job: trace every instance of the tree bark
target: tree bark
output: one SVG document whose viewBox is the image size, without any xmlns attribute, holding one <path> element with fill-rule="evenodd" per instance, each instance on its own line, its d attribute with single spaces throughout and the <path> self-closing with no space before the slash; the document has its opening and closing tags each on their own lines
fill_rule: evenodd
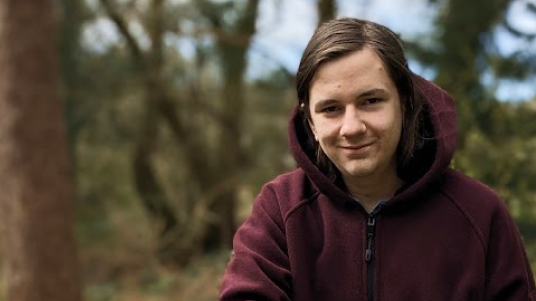
<svg viewBox="0 0 536 301">
<path fill-rule="evenodd" d="M 317 26 L 319 26 L 323 23 L 330 20 L 335 18 L 337 9 L 336 1 L 334 0 L 318 0 L 317 5 L 318 19 Z"/>
<path fill-rule="evenodd" d="M 5 299 L 11 301 L 80 301 L 80 289 L 73 231 L 73 184 L 70 178 L 68 154 L 60 104 L 57 93 L 58 81 L 52 1 L 39 1 L 0 0 L 0 180 L 0 235 L 2 251 L 2 285 Z"/>
</svg>

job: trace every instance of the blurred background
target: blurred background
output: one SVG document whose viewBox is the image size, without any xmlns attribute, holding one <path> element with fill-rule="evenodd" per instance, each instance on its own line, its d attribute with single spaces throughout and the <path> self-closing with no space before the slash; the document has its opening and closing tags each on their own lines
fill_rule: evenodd
<svg viewBox="0 0 536 301">
<path fill-rule="evenodd" d="M 74 233 L 77 247 L 82 296 L 87 301 L 188 300 L 217 300 L 219 283 L 230 254 L 231 241 L 235 229 L 249 214 L 253 200 L 263 184 L 279 174 L 296 167 L 287 149 L 287 118 L 296 101 L 293 83 L 301 54 L 318 23 L 332 18 L 348 16 L 368 19 L 388 26 L 404 39 L 411 69 L 441 86 L 455 97 L 459 112 L 460 142 L 453 166 L 493 187 L 502 197 L 518 224 L 534 268 L 536 263 L 536 2 L 532 0 L 290 0 L 55 0 L 52 13 L 56 21 L 57 53 L 60 85 L 59 96 L 62 106 L 75 207 Z"/>
</svg>

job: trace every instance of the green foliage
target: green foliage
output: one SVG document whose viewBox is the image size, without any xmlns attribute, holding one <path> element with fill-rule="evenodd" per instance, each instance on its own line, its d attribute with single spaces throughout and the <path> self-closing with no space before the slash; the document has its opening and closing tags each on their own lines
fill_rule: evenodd
<svg viewBox="0 0 536 301">
<path fill-rule="evenodd" d="M 536 112 L 535 101 L 517 104 L 509 103 L 496 103 L 489 117 L 489 126 L 486 130 L 490 135 L 483 131 L 476 128 L 472 129 L 464 138 L 463 144 L 464 148 L 459 150 L 455 159 L 455 167 L 491 186 L 502 198 L 508 206 L 528 244 L 536 243 L 536 216 L 536 155 L 536 122 Z M 536 253 L 529 251 L 529 257 L 536 260 Z"/>
<path fill-rule="evenodd" d="M 108 301 L 113 300 L 113 296 L 117 293 L 117 288 L 115 284 L 111 283 L 103 283 L 101 284 L 96 284 L 88 286 L 85 291 L 85 296 L 88 301 Z"/>
<path fill-rule="evenodd" d="M 517 217 L 522 218 L 526 215 L 530 216 L 534 216 L 533 208 L 534 208 L 533 200 L 536 193 L 536 157 L 533 155 L 536 150 L 536 139 L 528 140 L 516 137 L 505 140 L 500 144 L 495 144 L 479 132 L 475 130 L 468 134 L 466 138 L 465 148 L 457 154 L 456 161 L 456 167 L 462 170 L 469 175 L 481 180 L 494 188 L 503 198 L 510 207 L 513 214 Z"/>
<path fill-rule="evenodd" d="M 161 295 L 168 291 L 174 286 L 177 284 L 177 280 L 175 275 L 168 274 L 155 279 L 154 278 L 149 282 L 145 284 L 142 288 L 148 295 Z"/>
<path fill-rule="evenodd" d="M 436 21 L 436 33 L 433 37 L 407 42 L 407 48 L 411 56 L 416 58 L 419 62 L 437 71 L 435 82 L 452 94 L 456 100 L 458 106 L 461 134 L 465 135 L 472 127 L 477 127 L 490 137 L 496 134 L 493 130 L 488 131 L 491 111 L 494 107 L 493 87 L 487 87 L 481 82 L 484 74 L 493 76 L 492 82 L 502 79 L 523 80 L 536 72 L 534 56 L 536 54 L 528 49 L 524 49 L 507 56 L 499 52 L 495 32 L 498 27 L 514 30 L 509 24 L 507 14 L 509 7 L 518 0 L 495 0 L 491 1 L 481 0 L 468 2 L 461 0 L 446 0 L 441 2 L 441 10 Z M 530 38 L 528 34 L 517 33 L 519 40 Z"/>
</svg>

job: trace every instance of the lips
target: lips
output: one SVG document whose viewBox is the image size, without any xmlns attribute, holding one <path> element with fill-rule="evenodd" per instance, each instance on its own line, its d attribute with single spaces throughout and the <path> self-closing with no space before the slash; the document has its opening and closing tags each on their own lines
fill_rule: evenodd
<svg viewBox="0 0 536 301">
<path fill-rule="evenodd" d="M 366 143 L 368 144 L 364 144 L 355 146 L 341 146 L 341 148 L 349 150 L 359 150 L 371 145 L 373 143 Z"/>
<path fill-rule="evenodd" d="M 343 154 L 348 157 L 348 158 L 353 159 L 363 158 L 369 155 L 371 148 L 372 143 L 365 143 L 367 144 L 352 145 L 348 145 L 340 146 L 340 148 Z"/>
</svg>

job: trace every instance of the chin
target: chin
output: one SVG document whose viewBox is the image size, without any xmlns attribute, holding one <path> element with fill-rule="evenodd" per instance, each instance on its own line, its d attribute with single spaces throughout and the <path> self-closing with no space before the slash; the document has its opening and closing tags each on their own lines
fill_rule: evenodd
<svg viewBox="0 0 536 301">
<path fill-rule="evenodd" d="M 365 178 L 370 176 L 374 174 L 374 172 L 372 171 L 361 170 L 359 171 L 353 171 L 347 172 L 347 175 L 354 178 Z"/>
<path fill-rule="evenodd" d="M 346 166 L 346 168 L 340 169 L 344 173 L 348 176 L 357 178 L 361 178 L 370 176 L 374 174 L 376 170 L 375 171 L 375 167 L 371 166 Z"/>
</svg>

